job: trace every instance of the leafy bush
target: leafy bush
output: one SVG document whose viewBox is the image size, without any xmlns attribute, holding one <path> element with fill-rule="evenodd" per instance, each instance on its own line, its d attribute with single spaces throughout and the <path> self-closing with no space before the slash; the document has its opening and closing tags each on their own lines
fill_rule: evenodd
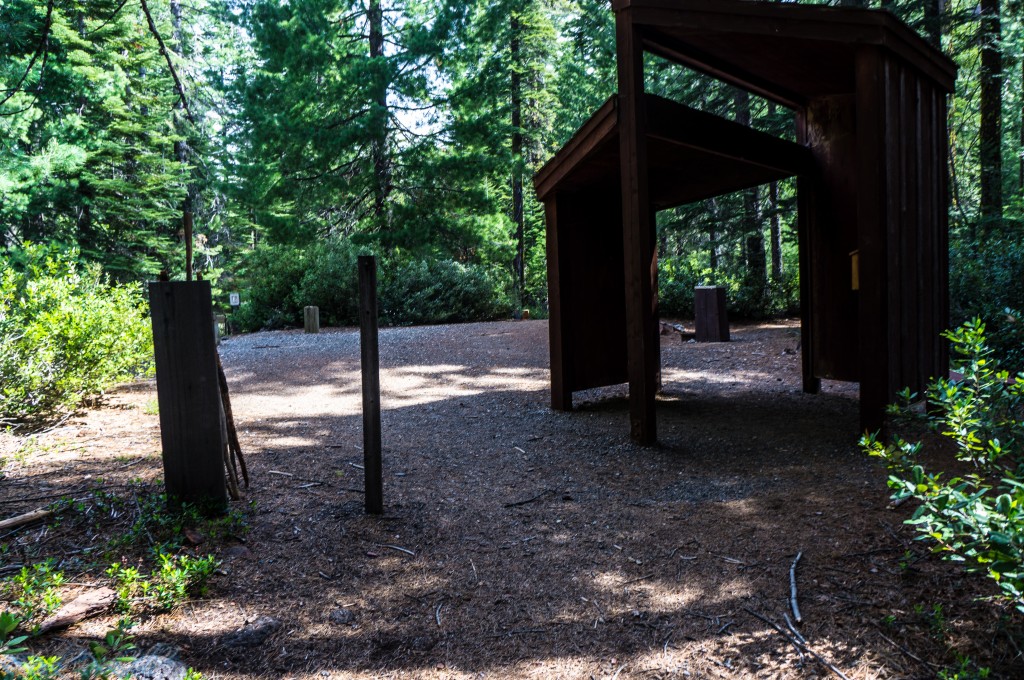
<svg viewBox="0 0 1024 680">
<path fill-rule="evenodd" d="M 380 313 L 385 322 L 395 324 L 422 324 L 488 320 L 511 312 L 511 304 L 494 280 L 483 267 L 463 264 L 448 260 L 430 262 L 424 261 L 411 262 L 393 269 L 383 277 L 379 289 Z"/>
<path fill-rule="evenodd" d="M 168 610 L 187 600 L 191 593 L 205 594 L 206 582 L 219 564 L 214 556 L 194 557 L 185 554 L 173 555 L 161 551 L 156 553 L 161 565 L 147 578 L 137 568 L 116 563 L 107 570 L 107 575 L 114 579 L 118 588 L 118 608 L 127 612 L 136 604 L 152 608 Z"/>
<path fill-rule="evenodd" d="M 303 278 L 305 267 L 304 258 L 301 250 L 292 246 L 260 244 L 249 256 L 242 274 L 248 285 L 243 296 L 242 304 L 232 317 L 233 322 L 243 331 L 251 331 L 276 328 L 298 322 L 302 312 L 295 301 L 295 292 Z"/>
<path fill-rule="evenodd" d="M 986 342 L 984 325 L 977 319 L 945 334 L 957 356 L 953 366 L 964 376 L 959 380 L 938 379 L 929 386 L 927 396 L 935 411 L 917 417 L 911 405 L 918 397 L 904 391 L 901 405 L 890 408 L 894 415 L 923 418 L 934 430 L 955 443 L 955 456 L 969 471 L 944 479 L 943 472 L 929 473 L 921 462 L 922 442 L 911 443 L 896 435 L 888 446 L 879 442 L 875 436 L 866 436 L 860 444 L 871 455 L 883 458 L 890 472 L 889 485 L 897 499 L 912 497 L 921 503 L 908 523 L 917 527 L 923 538 L 932 539 L 935 551 L 952 560 L 964 562 L 969 571 L 984 573 L 997 582 L 1004 598 L 1024 613 L 1024 405 L 1024 373 L 1011 383 L 1008 372 L 1001 370 Z"/>
<path fill-rule="evenodd" d="M 727 312 L 734 318 L 756 319 L 794 313 L 799 310 L 799 281 L 795 272 L 787 272 L 780 282 L 769 282 L 767 288 L 754 287 L 742 277 L 722 271 L 714 272 L 698 265 L 695 258 L 667 258 L 659 261 L 659 310 L 662 317 L 694 318 L 694 288 L 703 285 L 718 285 L 726 288 Z"/>
<path fill-rule="evenodd" d="M 1020 239 L 1004 238 L 993 238 L 980 243 L 965 241 L 955 241 L 951 244 L 950 291 L 950 310 L 953 323 L 960 324 L 974 318 L 986 319 L 990 332 L 990 344 L 1002 359 L 1007 367 L 1015 371 L 1024 370 L 1024 318 L 1018 310 L 1024 310 L 1024 244 Z"/>
<path fill-rule="evenodd" d="M 0 419 L 22 420 L 34 416 L 46 416 L 62 409 L 71 409 L 115 384 L 151 371 L 153 359 L 152 339 L 147 304 L 139 287 L 112 285 L 104 277 L 98 265 L 79 265 L 76 252 L 60 253 L 41 246 L 29 246 L 17 251 L 7 251 L 0 261 Z"/>
</svg>

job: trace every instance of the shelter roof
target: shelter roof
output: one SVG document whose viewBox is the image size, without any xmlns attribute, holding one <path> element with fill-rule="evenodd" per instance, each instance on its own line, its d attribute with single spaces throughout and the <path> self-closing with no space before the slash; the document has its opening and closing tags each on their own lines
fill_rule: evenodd
<svg viewBox="0 0 1024 680">
<path fill-rule="evenodd" d="M 951 93 L 957 71 L 954 63 L 887 11 L 745 0 L 611 0 L 616 13 L 625 13 L 642 33 L 645 50 L 700 70 L 792 107 L 803 106 L 816 97 L 854 92 L 856 52 L 871 45 L 891 52 Z"/>
<path fill-rule="evenodd" d="M 813 161 L 811 151 L 801 146 L 654 95 L 645 95 L 647 113 L 649 194 L 655 209 L 663 209 L 788 177 L 808 170 Z M 560 191 L 618 189 L 620 179 L 617 96 L 613 96 L 602 105 L 558 153 L 535 174 L 534 183 L 539 198 L 543 200 L 556 189 Z"/>
</svg>

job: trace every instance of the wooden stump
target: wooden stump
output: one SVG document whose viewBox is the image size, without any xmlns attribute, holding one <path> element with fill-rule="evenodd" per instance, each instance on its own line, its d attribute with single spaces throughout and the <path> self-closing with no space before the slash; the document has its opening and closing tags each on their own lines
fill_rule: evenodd
<svg viewBox="0 0 1024 680">
<path fill-rule="evenodd" d="M 305 333 L 318 333 L 320 328 L 319 315 L 319 310 L 317 306 L 306 306 L 304 309 L 304 325 Z"/>
<path fill-rule="evenodd" d="M 165 484 L 170 503 L 193 503 L 208 513 L 224 512 L 227 504 L 223 451 L 226 444 L 222 431 L 222 413 L 210 285 L 208 281 L 190 282 L 151 282 L 149 292 L 153 330 Z"/>
<path fill-rule="evenodd" d="M 714 286 L 700 286 L 695 289 L 695 338 L 697 342 L 728 342 L 730 338 L 726 306 L 726 288 Z"/>
</svg>

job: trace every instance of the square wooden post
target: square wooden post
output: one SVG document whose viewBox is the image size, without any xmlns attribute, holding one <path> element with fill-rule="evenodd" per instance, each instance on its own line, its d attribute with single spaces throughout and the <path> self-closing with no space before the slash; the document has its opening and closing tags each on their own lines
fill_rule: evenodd
<svg viewBox="0 0 1024 680">
<path fill-rule="evenodd" d="M 216 513 L 226 510 L 227 498 L 223 455 L 226 445 L 222 423 L 222 404 L 219 384 L 210 283 L 206 281 L 189 282 L 151 282 L 149 288 L 166 493 L 171 504 L 194 503 L 205 512 Z"/>
<path fill-rule="evenodd" d="M 657 265 L 655 245 L 656 239 L 654 216 L 649 197 L 647 143 L 642 40 L 629 12 L 619 11 L 616 15 L 618 86 L 618 108 L 626 302 L 626 319 L 631 431 L 632 439 L 643 445 L 653 445 L 657 442 L 655 400 L 658 385 L 659 337 L 655 314 Z"/>
<path fill-rule="evenodd" d="M 724 287 L 712 286 L 698 286 L 695 290 L 695 338 L 697 342 L 728 342 L 730 339 L 726 305 L 726 291 Z"/>
</svg>

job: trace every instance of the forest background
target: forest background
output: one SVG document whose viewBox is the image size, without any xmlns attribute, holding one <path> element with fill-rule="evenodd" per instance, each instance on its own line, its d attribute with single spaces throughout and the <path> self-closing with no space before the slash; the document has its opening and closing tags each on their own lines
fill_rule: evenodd
<svg viewBox="0 0 1024 680">
<path fill-rule="evenodd" d="M 299 324 L 303 305 L 317 305 L 328 325 L 355 321 L 355 257 L 370 252 L 381 259 L 381 310 L 390 323 L 447 322 L 546 312 L 544 214 L 532 191 L 531 176 L 616 88 L 613 14 L 604 0 L 0 0 L 0 247 L 4 252 L 1 298 L 12 308 L 34 278 L 75 278 L 75 285 L 142 282 L 164 271 L 173 279 L 184 278 L 186 214 L 195 224 L 194 268 L 214 286 L 216 304 L 227 310 L 227 292 L 242 293 L 234 325 L 246 330 Z M 1024 302 L 1024 0 L 845 0 L 839 4 L 887 8 L 955 60 L 960 71 L 949 114 L 952 322 L 982 315 L 1005 354 L 1015 352 L 1024 337 L 1016 311 Z M 661 315 L 692 314 L 692 288 L 703 283 L 728 286 L 731 313 L 756 319 L 797 309 L 795 184 L 782 181 L 658 214 Z M 795 136 L 792 112 L 706 77 L 648 55 L 648 90 L 786 138 Z"/>
</svg>

